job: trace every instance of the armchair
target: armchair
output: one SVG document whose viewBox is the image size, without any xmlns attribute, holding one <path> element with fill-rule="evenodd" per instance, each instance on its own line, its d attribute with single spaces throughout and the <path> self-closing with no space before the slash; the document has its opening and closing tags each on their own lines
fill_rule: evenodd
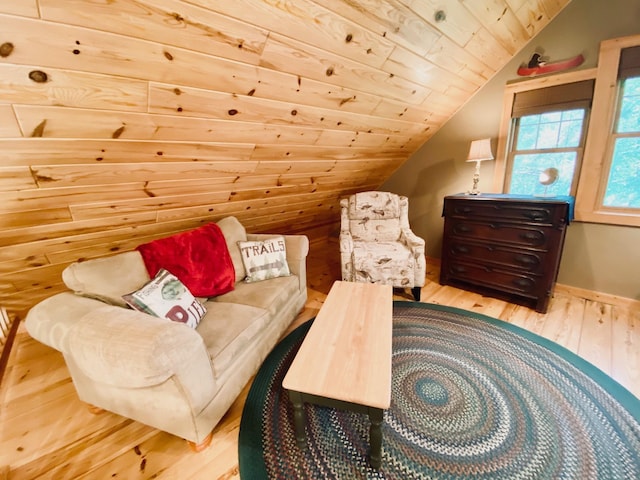
<svg viewBox="0 0 640 480">
<path fill-rule="evenodd" d="M 420 287 L 424 286 L 426 273 L 425 241 L 411 231 L 408 221 L 408 198 L 388 192 L 371 191 L 358 193 L 341 200 L 341 220 L 340 243 L 342 280 L 347 281 L 379 283 L 391 285 L 396 288 L 410 288 L 416 301 L 420 301 Z"/>
</svg>

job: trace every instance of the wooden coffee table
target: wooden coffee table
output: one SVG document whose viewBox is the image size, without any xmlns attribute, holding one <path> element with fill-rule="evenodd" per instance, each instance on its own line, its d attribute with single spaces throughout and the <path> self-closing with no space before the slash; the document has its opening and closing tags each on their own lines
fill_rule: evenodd
<svg viewBox="0 0 640 480">
<path fill-rule="evenodd" d="M 390 407 L 391 393 L 392 312 L 392 287 L 388 285 L 336 281 L 306 336 L 283 381 L 283 387 L 289 391 L 289 396 L 293 404 L 296 438 L 299 448 L 306 448 L 304 402 L 367 413 L 370 420 L 370 463 L 375 468 L 380 468 L 381 461 L 383 412 Z"/>
</svg>

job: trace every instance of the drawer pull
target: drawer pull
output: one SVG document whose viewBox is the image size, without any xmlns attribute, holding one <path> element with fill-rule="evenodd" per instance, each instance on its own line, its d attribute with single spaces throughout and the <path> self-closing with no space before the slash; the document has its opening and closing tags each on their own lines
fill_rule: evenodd
<svg viewBox="0 0 640 480">
<path fill-rule="evenodd" d="M 455 273 L 464 273 L 468 270 L 465 267 L 457 265 L 453 266 L 452 265 L 451 270 Z"/>
<path fill-rule="evenodd" d="M 470 207 L 458 207 L 460 208 L 456 208 L 456 213 L 461 213 L 466 214 L 472 212 L 472 208 Z"/>
<path fill-rule="evenodd" d="M 519 279 L 515 279 L 513 283 L 518 286 L 523 288 L 527 288 L 533 286 L 534 284 L 535 283 L 531 280 L 526 278 L 517 278 Z"/>
<path fill-rule="evenodd" d="M 532 211 L 528 212 L 525 212 L 524 216 L 532 220 L 536 220 L 539 221 L 548 218 L 548 214 L 544 212 L 536 211 Z"/>
<path fill-rule="evenodd" d="M 531 265 L 536 264 L 539 262 L 534 257 L 523 255 L 519 255 L 515 257 L 515 260 L 520 263 L 526 265 Z"/>
<path fill-rule="evenodd" d="M 472 231 L 472 228 L 468 226 L 463 224 L 460 224 L 455 226 L 455 230 L 456 232 L 467 233 Z"/>
<path fill-rule="evenodd" d="M 468 247 L 460 245 L 458 245 L 454 247 L 454 252 L 456 253 L 460 253 L 465 254 L 470 252 L 470 250 Z"/>
<path fill-rule="evenodd" d="M 526 240 L 540 240 L 544 237 L 543 236 L 540 232 L 528 232 L 521 234 L 521 238 L 525 239 Z"/>
</svg>

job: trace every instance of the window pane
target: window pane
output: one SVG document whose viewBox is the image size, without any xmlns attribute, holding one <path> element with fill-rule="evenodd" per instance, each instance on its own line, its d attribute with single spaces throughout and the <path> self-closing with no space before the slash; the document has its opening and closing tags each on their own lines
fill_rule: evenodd
<svg viewBox="0 0 640 480">
<path fill-rule="evenodd" d="M 519 194 L 552 196 L 557 195 L 569 195 L 574 174 L 576 159 L 576 152 L 559 152 L 557 153 L 545 153 L 521 155 L 515 155 L 513 163 L 509 193 Z M 557 181 L 553 184 L 548 186 L 540 185 L 539 178 L 541 172 L 550 167 L 558 169 L 559 173 Z"/>
<path fill-rule="evenodd" d="M 607 188 L 605 194 L 603 205 L 609 207 L 617 207 L 640 208 L 640 138 L 620 138 L 616 140 L 614 150 Z"/>
<path fill-rule="evenodd" d="M 618 133 L 624 133 L 640 131 L 640 77 L 633 77 L 625 80 L 622 87 L 623 95 L 621 103 L 621 108 L 618 123 Z"/>
<path fill-rule="evenodd" d="M 580 142 L 585 111 L 584 109 L 577 109 L 564 111 L 543 113 L 543 114 L 525 116 L 520 119 L 516 150 L 526 150 L 560 148 L 571 148 L 579 146 Z"/>
<path fill-rule="evenodd" d="M 524 125 L 521 123 L 517 141 L 517 150 L 532 150 L 536 148 L 536 144 L 538 136 L 538 124 L 537 122 L 533 124 Z"/>
<path fill-rule="evenodd" d="M 580 143 L 584 113 L 584 110 L 579 110 L 580 117 L 576 119 L 566 118 L 563 114 L 563 120 L 561 126 L 558 144 L 559 147 L 577 147 Z"/>
</svg>

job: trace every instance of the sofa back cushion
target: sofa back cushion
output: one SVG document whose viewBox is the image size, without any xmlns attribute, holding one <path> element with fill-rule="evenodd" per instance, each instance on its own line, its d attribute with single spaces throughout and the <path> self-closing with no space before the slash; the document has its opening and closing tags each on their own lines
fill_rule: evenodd
<svg viewBox="0 0 640 480">
<path fill-rule="evenodd" d="M 151 279 L 141 254 L 137 250 L 71 264 L 62 273 L 63 281 L 68 288 L 81 295 L 97 299 L 113 305 L 128 307 L 122 297 L 142 287 Z M 235 271 L 235 282 L 245 279 L 246 273 L 237 241 L 247 241 L 247 235 L 244 226 L 234 217 L 226 217 L 216 223 L 224 236 Z"/>
<path fill-rule="evenodd" d="M 238 282 L 242 280 L 246 277 L 246 271 L 243 263 L 241 251 L 237 243 L 247 241 L 247 236 L 245 228 L 236 217 L 230 216 L 224 218 L 217 222 L 225 238 L 235 271 L 235 281 Z"/>
<path fill-rule="evenodd" d="M 98 299 L 110 304 L 126 307 L 127 305 L 122 296 L 138 289 L 150 280 L 148 273 L 140 253 L 136 251 L 132 251 L 106 257 L 77 262 L 66 267 L 62 274 L 63 281 L 68 288 L 81 295 Z"/>
</svg>

